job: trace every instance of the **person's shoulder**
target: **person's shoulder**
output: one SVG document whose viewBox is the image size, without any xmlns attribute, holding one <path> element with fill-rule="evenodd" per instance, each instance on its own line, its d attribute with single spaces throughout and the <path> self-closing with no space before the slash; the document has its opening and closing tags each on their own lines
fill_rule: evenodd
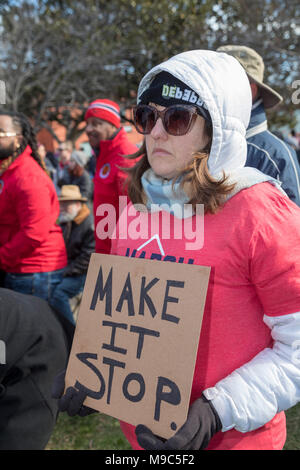
<svg viewBox="0 0 300 470">
<path fill-rule="evenodd" d="M 284 220 L 290 217 L 296 217 L 300 220 L 300 208 L 286 195 L 282 192 L 274 185 L 269 182 L 263 182 L 254 185 L 241 191 L 229 200 L 231 210 L 236 212 L 243 211 L 243 214 L 252 219 L 254 223 L 258 223 L 258 221 L 263 221 L 275 217 Z"/>
<path fill-rule="evenodd" d="M 285 239 L 289 238 L 295 240 L 300 237 L 300 208 L 276 187 L 268 182 L 262 182 L 242 190 L 225 203 L 223 219 L 225 221 L 224 226 L 228 226 L 230 222 L 231 229 L 236 235 L 236 240 L 240 240 L 248 243 L 252 240 L 265 240 L 268 245 L 273 244 L 282 243 L 281 238 Z"/>
<path fill-rule="evenodd" d="M 265 129 L 264 131 L 256 134 L 248 138 L 247 139 L 247 144 L 254 147 L 258 150 L 267 151 L 277 150 L 278 148 L 283 149 L 285 153 L 288 147 L 286 143 L 270 131 Z"/>
<path fill-rule="evenodd" d="M 265 139 L 266 143 L 266 145 L 275 149 L 278 154 L 288 156 L 294 153 L 294 149 L 286 142 L 271 132 L 271 131 L 267 130 L 265 133 L 266 135 Z"/>
<path fill-rule="evenodd" d="M 44 178 L 44 177 L 48 176 L 45 169 L 41 167 L 41 166 L 32 156 L 28 156 L 28 158 L 26 158 L 22 159 L 22 164 L 18 167 L 18 171 L 16 173 L 17 177 L 18 176 L 22 174 L 22 178 L 27 179 L 29 179 L 33 177 L 40 177 Z"/>
<path fill-rule="evenodd" d="M 123 150 L 123 154 L 133 154 L 138 151 L 138 147 L 131 141 L 127 133 L 124 128 L 121 128 L 120 132 L 117 134 L 115 143 L 116 142 L 118 147 Z"/>
<path fill-rule="evenodd" d="M 277 164 L 277 159 L 275 158 L 278 150 L 278 146 L 273 138 L 268 135 L 266 130 L 249 138 L 247 138 L 247 164 L 249 164 L 249 159 L 256 165 L 254 166 L 260 168 L 264 161 L 272 162 L 278 171 Z"/>
<path fill-rule="evenodd" d="M 281 201 L 287 199 L 285 195 L 273 184 L 267 181 L 262 181 L 247 188 L 243 189 L 236 194 L 231 201 L 238 200 L 244 204 L 250 206 L 254 203 L 257 205 L 268 205 L 271 201 L 276 200 Z"/>
<path fill-rule="evenodd" d="M 28 167 L 22 170 L 24 171 L 16 172 L 15 177 L 17 186 L 20 191 L 22 190 L 27 191 L 33 190 L 37 195 L 39 190 L 48 191 L 55 192 L 52 181 L 50 177 L 44 169 L 34 160 L 33 163 L 28 165 Z"/>
<path fill-rule="evenodd" d="M 247 137 L 247 142 L 248 146 L 253 147 L 256 151 L 260 151 L 273 150 L 276 145 L 276 141 L 274 136 L 266 130 L 263 130 L 265 131 L 256 134 L 248 138 Z"/>
<path fill-rule="evenodd" d="M 50 321 L 52 317 L 51 309 L 47 302 L 36 296 L 29 295 L 10 290 L 11 289 L 0 288 L 0 304 L 2 308 L 0 310 L 1 316 L 8 311 L 7 317 L 19 325 L 23 324 L 23 328 L 30 325 L 32 334 L 36 331 L 46 329 L 39 320 L 44 316 L 48 318 L 50 312 Z"/>
</svg>

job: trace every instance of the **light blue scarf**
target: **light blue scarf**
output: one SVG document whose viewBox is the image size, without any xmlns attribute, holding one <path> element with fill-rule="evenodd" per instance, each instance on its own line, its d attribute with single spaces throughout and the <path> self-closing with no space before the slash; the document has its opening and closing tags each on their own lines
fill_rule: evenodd
<svg viewBox="0 0 300 470">
<path fill-rule="evenodd" d="M 180 186 L 180 178 L 174 184 L 172 180 L 166 180 L 156 175 L 150 167 L 143 175 L 141 180 L 145 195 L 146 195 L 146 207 L 149 212 L 156 212 L 160 210 L 164 210 L 179 218 L 186 218 L 192 216 L 192 211 L 190 207 L 185 208 L 184 205 L 188 203 L 190 199 Z"/>
<path fill-rule="evenodd" d="M 150 167 L 143 175 L 141 179 L 142 184 L 146 198 L 146 207 L 149 212 L 156 212 L 162 210 L 167 211 L 179 218 L 187 218 L 193 216 L 193 211 L 189 203 L 190 198 L 180 186 L 180 178 L 173 184 L 172 180 L 166 180 L 156 175 Z M 269 176 L 264 174 L 255 168 L 245 167 L 228 174 L 228 184 L 235 183 L 235 188 L 227 197 L 228 200 L 242 190 L 263 182 L 269 182 L 275 186 L 285 195 L 287 194 L 282 190 L 280 182 Z"/>
</svg>

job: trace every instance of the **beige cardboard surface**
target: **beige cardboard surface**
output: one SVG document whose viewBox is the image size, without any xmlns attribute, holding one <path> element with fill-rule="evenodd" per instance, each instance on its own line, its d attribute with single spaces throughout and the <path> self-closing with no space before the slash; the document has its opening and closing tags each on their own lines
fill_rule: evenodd
<svg viewBox="0 0 300 470">
<path fill-rule="evenodd" d="M 98 254 L 93 254 L 91 258 L 66 376 L 66 386 L 85 387 L 89 392 L 84 404 L 133 425 L 145 424 L 156 434 L 166 438 L 171 437 L 186 420 L 201 325 L 210 270 L 208 267 Z"/>
</svg>

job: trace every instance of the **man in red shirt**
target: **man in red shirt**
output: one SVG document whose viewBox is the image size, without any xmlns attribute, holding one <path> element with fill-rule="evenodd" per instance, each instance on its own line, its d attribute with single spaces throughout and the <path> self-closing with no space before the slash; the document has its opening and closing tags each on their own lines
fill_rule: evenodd
<svg viewBox="0 0 300 470">
<path fill-rule="evenodd" d="M 66 249 L 61 229 L 56 222 L 59 215 L 59 204 L 54 185 L 47 173 L 37 151 L 37 143 L 31 125 L 24 115 L 18 113 L 2 111 L 0 115 L 0 270 L 5 273 L 4 287 L 23 293 L 35 295 L 48 300 L 54 285 L 61 281 L 67 261 Z"/>
<path fill-rule="evenodd" d="M 111 241 L 111 235 L 119 216 L 119 197 L 126 195 L 126 190 L 124 185 L 127 174 L 119 168 L 131 166 L 136 161 L 123 158 L 123 156 L 136 153 L 138 148 L 129 141 L 124 129 L 120 124 L 120 109 L 117 103 L 106 99 L 99 99 L 91 102 L 85 114 L 86 131 L 90 144 L 94 151 L 96 158 L 96 169 L 94 179 L 94 208 L 96 252 L 101 253 L 110 253 Z M 107 217 L 107 209 L 112 206 L 115 211 L 115 220 L 109 220 Z"/>
</svg>

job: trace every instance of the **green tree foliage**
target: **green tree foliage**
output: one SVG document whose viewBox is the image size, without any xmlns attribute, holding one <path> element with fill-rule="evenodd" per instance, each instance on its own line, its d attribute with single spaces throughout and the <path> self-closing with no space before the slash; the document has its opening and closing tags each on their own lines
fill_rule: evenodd
<svg viewBox="0 0 300 470">
<path fill-rule="evenodd" d="M 291 102 L 292 84 L 299 72 L 299 18 L 296 0 L 254 0 L 250 2 L 243 0 L 218 1 L 214 0 L 87 0 L 83 1 L 73 0 L 16 0 L 12 1 L 0 1 L 1 23 L 0 79 L 5 80 L 8 104 L 34 118 L 37 129 L 49 126 L 49 122 L 56 120 L 66 127 L 68 138 L 75 139 L 81 131 L 79 127 L 83 117 L 83 112 L 88 102 L 99 97 L 105 97 L 119 100 L 124 108 L 134 102 L 137 86 L 144 73 L 159 62 L 179 52 L 197 48 L 214 49 L 223 44 L 243 44 L 254 48 L 264 57 L 266 68 L 265 76 L 268 83 L 282 93 L 285 99 L 285 105 L 270 116 L 273 123 L 292 123 L 295 106 Z"/>
</svg>

